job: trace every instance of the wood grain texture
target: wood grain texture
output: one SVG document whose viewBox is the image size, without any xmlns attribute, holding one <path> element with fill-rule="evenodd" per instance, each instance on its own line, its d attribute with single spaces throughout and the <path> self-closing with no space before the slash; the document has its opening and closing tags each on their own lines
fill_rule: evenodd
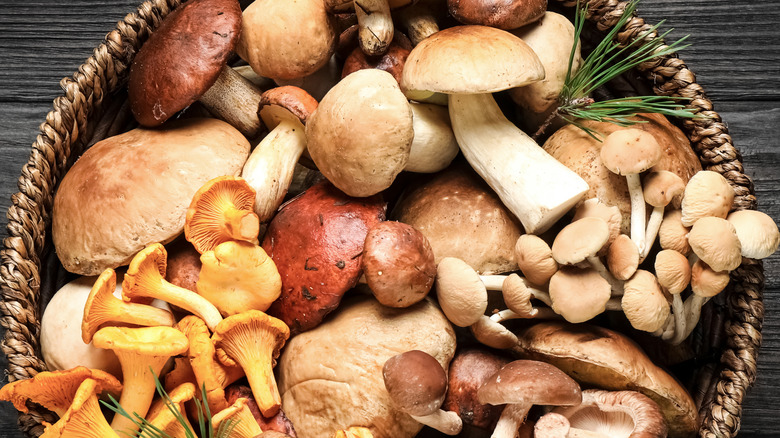
<svg viewBox="0 0 780 438">
<path fill-rule="evenodd" d="M 780 122 L 780 1 L 678 0 L 643 0 L 638 11 L 651 24 L 666 18 L 665 28 L 674 28 L 672 39 L 690 34 L 689 41 L 694 45 L 681 53 L 729 126 L 734 143 L 742 152 L 747 174 L 754 179 L 760 209 L 776 219 L 780 218 L 780 145 L 774 130 Z M 11 1 L 3 0 L 0 4 L 0 144 L 0 211 L 4 212 L 9 206 L 11 193 L 16 192 L 16 179 L 53 98 L 60 93 L 59 79 L 70 74 L 91 54 L 92 50 L 125 14 L 134 9 L 140 0 Z M 760 356 L 758 381 L 743 406 L 744 410 L 741 437 L 778 437 L 780 428 L 780 390 L 780 256 L 776 255 L 763 262 L 766 272 L 764 341 Z M 0 437 L 21 437 L 16 428 L 16 415 L 9 403 L 0 405 Z M 0 219 L 0 238 L 5 237 L 6 218 Z"/>
</svg>

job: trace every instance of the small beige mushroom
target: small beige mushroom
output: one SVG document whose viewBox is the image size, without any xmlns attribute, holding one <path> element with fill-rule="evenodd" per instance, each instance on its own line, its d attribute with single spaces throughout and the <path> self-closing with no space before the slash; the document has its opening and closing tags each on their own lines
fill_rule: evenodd
<svg viewBox="0 0 780 438">
<path fill-rule="evenodd" d="M 685 290 L 691 281 L 691 269 L 686 257 L 677 251 L 671 250 L 662 250 L 656 256 L 654 264 L 656 275 L 659 283 L 666 291 L 672 295 L 672 307 L 674 318 L 674 330 L 669 331 L 670 334 L 679 334 L 686 330 L 685 324 L 686 320 L 685 309 L 681 296 L 681 292 Z M 666 329 L 663 337 L 668 340 L 671 336 L 666 334 Z"/>
<path fill-rule="evenodd" d="M 519 268 L 530 282 L 537 285 L 543 285 L 547 283 L 552 275 L 558 270 L 558 264 L 553 257 L 551 248 L 544 240 L 537 236 L 532 234 L 523 234 L 517 240 L 515 247 L 515 256 Z"/>
<path fill-rule="evenodd" d="M 601 252 L 605 252 L 607 249 L 621 233 L 622 221 L 622 217 L 620 209 L 616 206 L 602 203 L 599 198 L 590 198 L 581 203 L 575 210 L 572 222 L 574 222 L 585 217 L 599 217 L 606 221 L 609 227 L 609 232 L 610 236 L 606 246 Z"/>
<path fill-rule="evenodd" d="M 672 172 L 663 170 L 649 173 L 645 179 L 643 192 L 645 201 L 654 208 L 647 223 L 645 238 L 646 245 L 640 256 L 642 260 L 647 256 L 654 242 L 661 224 L 666 206 L 670 204 L 674 199 L 682 194 L 685 188 L 685 183 L 678 175 Z"/>
<path fill-rule="evenodd" d="M 610 273 L 601 261 L 598 254 L 606 244 L 610 236 L 608 224 L 600 217 L 585 217 L 564 227 L 557 235 L 552 246 L 552 256 L 560 265 L 577 265 L 586 261 L 594 269 L 610 284 L 613 294 L 620 295 L 623 286 Z"/>
<path fill-rule="evenodd" d="M 674 337 L 670 342 L 675 345 L 684 341 L 692 332 L 700 319 L 701 309 L 710 299 L 724 290 L 728 285 L 730 278 L 728 272 L 714 270 L 701 260 L 697 260 L 691 268 L 691 289 L 693 294 L 687 298 L 684 304 L 684 330 L 680 332 L 676 332 Z"/>
<path fill-rule="evenodd" d="M 658 233 L 659 242 L 662 249 L 669 249 L 677 251 L 686 256 L 690 253 L 691 249 L 688 240 L 688 234 L 690 229 L 682 224 L 682 210 L 665 211 Z"/>
<path fill-rule="evenodd" d="M 733 225 L 725 219 L 714 217 L 704 217 L 697 220 L 693 225 L 688 235 L 688 241 L 694 253 L 715 271 L 732 271 L 740 265 L 742 260 L 741 251 L 741 245 Z"/>
<path fill-rule="evenodd" d="M 780 232 L 777 225 L 771 217 L 762 212 L 754 210 L 741 210 L 730 213 L 726 220 L 733 225 L 742 247 L 742 256 L 747 258 L 760 259 L 768 257 L 777 251 L 780 241 Z"/>
<path fill-rule="evenodd" d="M 607 254 L 607 265 L 611 274 L 618 280 L 625 281 L 632 277 L 638 268 L 640 260 L 640 255 L 635 243 L 626 234 L 620 234 L 612 243 L 609 247 Z"/>
<path fill-rule="evenodd" d="M 634 276 L 624 283 L 624 294 L 621 302 L 623 311 L 631 324 L 635 329 L 652 333 L 664 327 L 670 315 L 670 305 L 655 276 L 650 272 L 638 269 Z"/>
<path fill-rule="evenodd" d="M 735 195 L 735 191 L 726 179 L 719 173 L 712 171 L 699 171 L 687 182 L 682 201 L 682 222 L 685 227 L 691 227 L 699 218 L 712 216 L 722 218 L 726 218 L 731 209 Z"/>
<path fill-rule="evenodd" d="M 435 286 L 438 301 L 441 308 L 448 320 L 459 327 L 466 327 L 476 323 L 483 315 L 487 308 L 488 297 L 486 288 L 479 276 L 471 267 L 461 260 L 453 257 L 446 257 L 438 263 Z"/>
<path fill-rule="evenodd" d="M 608 282 L 593 269 L 583 269 L 568 267 L 563 267 L 551 277 L 549 287 L 549 292 L 553 310 L 568 321 L 574 323 L 585 322 L 602 313 L 607 309 L 611 294 L 611 288 Z M 620 310 L 619 306 L 608 306 L 613 310 Z"/>
</svg>

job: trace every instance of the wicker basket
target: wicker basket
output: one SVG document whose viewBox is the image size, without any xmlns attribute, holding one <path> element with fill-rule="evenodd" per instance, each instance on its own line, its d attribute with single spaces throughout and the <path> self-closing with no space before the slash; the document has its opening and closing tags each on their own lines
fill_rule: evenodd
<svg viewBox="0 0 780 438">
<path fill-rule="evenodd" d="M 21 192 L 14 195 L 8 213 L 8 237 L 4 242 L 0 272 L 2 279 L 2 325 L 7 329 L 1 346 L 8 359 L 9 381 L 29 378 L 47 368 L 41 358 L 38 338 L 42 311 L 63 276 L 63 270 L 54 254 L 48 232 L 55 188 L 63 175 L 88 144 L 113 133 L 113 116 L 124 104 L 122 93 L 130 63 L 137 50 L 166 15 L 180 4 L 180 0 L 149 0 L 123 19 L 72 77 L 60 81 L 65 94 L 54 100 L 52 111 L 47 115 L 18 181 Z M 760 343 L 764 308 L 762 300 L 764 281 L 762 263 L 747 259 L 731 276 L 731 283 L 720 305 L 713 303 L 699 326 L 699 369 L 687 384 L 700 408 L 702 422 L 699 433 L 700 437 L 733 437 L 739 429 L 742 402 L 756 375 L 756 359 Z M 678 121 L 689 138 L 705 169 L 719 172 L 729 180 L 736 190 L 735 206 L 739 209 L 754 209 L 756 202 L 752 182 L 744 173 L 740 154 L 731 143 L 727 128 L 683 61 L 668 55 L 640 68 L 645 87 L 651 87 L 656 94 L 691 98 L 690 105 L 708 116 L 702 119 Z M 589 19 L 600 30 L 606 30 L 617 22 L 627 3 L 616 0 L 591 0 Z M 55 422 L 53 414 L 31 406 L 31 413 L 19 415 L 20 428 L 30 437 L 43 433 L 42 421 Z M 622 44 L 643 36 L 650 26 L 638 17 L 633 17 L 617 37 Z M 567 7 L 575 2 L 561 2 Z"/>
</svg>

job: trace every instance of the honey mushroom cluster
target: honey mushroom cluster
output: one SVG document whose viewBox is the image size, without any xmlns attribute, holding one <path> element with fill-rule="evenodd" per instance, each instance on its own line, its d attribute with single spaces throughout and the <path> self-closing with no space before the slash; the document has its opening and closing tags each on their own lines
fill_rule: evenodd
<svg viewBox="0 0 780 438">
<path fill-rule="evenodd" d="M 191 0 L 170 14 L 137 53 L 129 73 L 129 102 L 140 127 L 92 146 L 64 177 L 54 202 L 53 240 L 64 268 L 87 277 L 59 291 L 48 307 L 71 306 L 78 312 L 46 312 L 42 324 L 43 355 L 52 371 L 3 387 L 0 396 L 25 412 L 29 400 L 55 412 L 61 420 L 46 426 L 45 436 L 116 436 L 153 427 L 173 437 L 185 436 L 206 407 L 213 432 L 248 437 L 321 436 L 341 438 L 412 437 L 426 424 L 450 436 L 485 429 L 496 438 L 514 437 L 521 429 L 537 437 L 603 436 L 687 437 L 698 427 L 698 413 L 689 393 L 622 334 L 587 323 L 606 311 L 620 312 L 635 330 L 651 333 L 675 346 L 685 341 L 697 324 L 703 304 L 727 287 L 730 273 L 746 258 L 763 259 L 778 250 L 780 232 L 772 219 L 758 211 L 731 211 L 735 193 L 724 176 L 701 168 L 689 145 L 671 146 L 657 130 L 675 132 L 662 115 L 642 114 L 637 128 L 558 117 L 562 91 L 583 63 L 577 29 L 566 17 L 547 10 L 547 1 L 391 0 L 255 0 L 243 12 L 235 0 Z M 504 90 L 517 106 L 522 129 L 507 117 L 492 94 Z M 104 392 L 119 395 L 110 424 L 101 413 L 97 397 Z M 564 124 L 541 148 L 535 138 L 546 129 Z M 547 406 L 544 415 L 528 417 L 533 405 Z M 248 66 L 227 65 L 234 51 Z M 197 99 L 207 109 L 199 119 Z M 608 199 L 623 189 L 623 200 Z M 572 161 L 588 160 L 588 170 Z"/>
</svg>

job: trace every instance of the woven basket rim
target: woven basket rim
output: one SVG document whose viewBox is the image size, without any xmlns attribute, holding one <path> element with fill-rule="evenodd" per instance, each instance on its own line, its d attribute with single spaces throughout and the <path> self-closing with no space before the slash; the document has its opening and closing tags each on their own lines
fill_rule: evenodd
<svg viewBox="0 0 780 438">
<path fill-rule="evenodd" d="M 134 54 L 163 18 L 180 4 L 182 0 L 149 0 L 127 15 L 106 37 L 74 75 L 59 82 L 65 93 L 55 99 L 19 177 L 19 192 L 13 195 L 8 214 L 8 236 L 3 243 L 0 270 L 2 325 L 6 330 L 1 346 L 9 361 L 7 373 L 10 381 L 31 377 L 46 367 L 37 355 L 40 320 L 38 301 L 41 284 L 47 277 L 40 272 L 47 266 L 42 258 L 50 249 L 46 239 L 53 199 L 54 187 L 83 149 L 106 97 L 123 87 Z M 699 437 L 734 437 L 739 429 L 742 400 L 756 378 L 756 360 L 761 340 L 761 327 L 763 319 L 763 268 L 760 262 L 746 259 L 740 267 L 731 274 L 732 288 L 727 299 L 729 312 L 725 324 L 726 345 L 719 359 L 719 373 L 704 392 L 711 391 L 712 403 L 704 410 Z M 682 120 L 682 128 L 705 169 L 719 172 L 729 180 L 737 193 L 736 209 L 755 209 L 756 201 L 752 180 L 744 174 L 740 154 L 731 142 L 728 130 L 693 74 L 682 60 L 671 54 L 639 67 L 656 94 L 678 96 L 690 99 L 689 107 L 698 109 L 707 119 Z M 617 22 L 628 2 L 619 0 L 591 0 L 588 17 L 602 31 L 610 28 Z M 20 428 L 29 436 L 36 436 L 43 432 L 41 422 L 54 420 L 50 413 L 34 408 L 19 417 Z M 618 40 L 623 42 L 658 36 L 641 18 L 635 15 L 619 33 Z M 576 2 L 559 0 L 564 6 L 573 7 Z"/>
</svg>

